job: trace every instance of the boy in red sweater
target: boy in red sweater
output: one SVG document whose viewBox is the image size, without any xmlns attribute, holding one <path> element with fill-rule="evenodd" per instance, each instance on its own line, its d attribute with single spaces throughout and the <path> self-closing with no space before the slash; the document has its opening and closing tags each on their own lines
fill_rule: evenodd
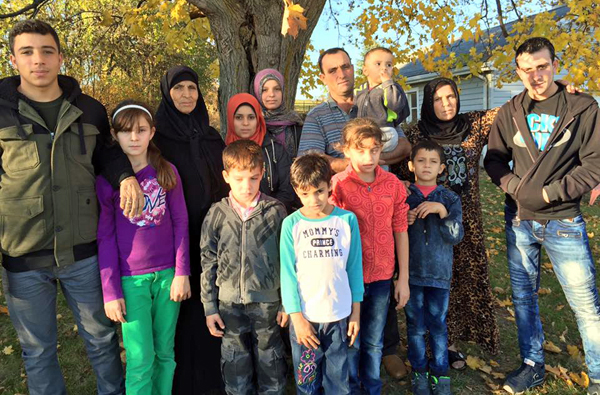
<svg viewBox="0 0 600 395">
<path fill-rule="evenodd" d="M 383 134 L 375 122 L 367 118 L 357 118 L 348 122 L 342 131 L 340 148 L 351 163 L 343 172 L 336 174 L 333 178 L 332 203 L 341 208 L 354 212 L 358 219 L 361 237 L 365 291 L 361 309 L 361 332 L 349 352 L 350 382 L 352 393 L 359 393 L 361 385 L 369 395 L 381 393 L 380 367 L 382 356 L 383 334 L 390 297 L 390 285 L 393 276 L 395 261 L 394 247 L 396 247 L 399 277 L 393 293 L 399 309 L 404 307 L 409 298 L 408 271 L 408 251 L 406 190 L 403 184 L 392 174 L 384 170 L 378 165 L 383 143 Z"/>
</svg>

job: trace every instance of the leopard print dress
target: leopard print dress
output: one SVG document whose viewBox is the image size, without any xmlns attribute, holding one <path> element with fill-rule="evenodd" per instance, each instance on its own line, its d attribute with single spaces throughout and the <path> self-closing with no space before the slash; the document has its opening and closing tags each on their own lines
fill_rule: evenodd
<svg viewBox="0 0 600 395">
<path fill-rule="evenodd" d="M 489 131 L 498 109 L 491 110 L 470 112 L 466 114 L 471 122 L 471 129 L 468 136 L 461 144 L 465 156 L 468 188 L 460 195 L 463 212 L 464 240 L 454 247 L 453 274 L 448 315 L 447 320 L 450 345 L 458 340 L 472 341 L 494 354 L 499 350 L 499 333 L 494 314 L 494 304 L 489 280 L 488 263 L 484 242 L 484 234 L 479 187 L 479 166 L 482 149 L 487 143 Z M 414 177 L 408 169 L 408 159 L 392 167 L 391 171 L 397 175 L 400 179 L 414 181 Z M 412 145 L 426 138 L 416 125 L 404 131 L 407 138 Z M 441 178 L 448 179 L 448 174 L 443 174 Z M 446 167 L 450 165 L 448 157 Z M 448 186 L 446 181 L 443 185 Z"/>
</svg>

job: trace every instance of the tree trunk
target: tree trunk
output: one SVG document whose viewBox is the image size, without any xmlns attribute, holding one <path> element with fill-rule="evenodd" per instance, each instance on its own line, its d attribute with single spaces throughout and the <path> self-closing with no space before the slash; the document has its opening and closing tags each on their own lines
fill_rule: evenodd
<svg viewBox="0 0 600 395">
<path fill-rule="evenodd" d="M 283 0 L 187 0 L 192 4 L 199 8 L 208 19 L 217 47 L 220 70 L 218 96 L 222 133 L 226 131 L 226 108 L 229 98 L 240 92 L 251 92 L 251 83 L 256 73 L 265 68 L 273 68 L 279 70 L 285 78 L 284 102 L 288 109 L 293 106 L 299 76 L 307 45 L 327 0 L 301 0 L 297 1 L 305 10 L 304 15 L 308 18 L 307 30 L 301 31 L 296 39 L 288 35 L 284 37 L 281 32 L 284 4 Z"/>
</svg>

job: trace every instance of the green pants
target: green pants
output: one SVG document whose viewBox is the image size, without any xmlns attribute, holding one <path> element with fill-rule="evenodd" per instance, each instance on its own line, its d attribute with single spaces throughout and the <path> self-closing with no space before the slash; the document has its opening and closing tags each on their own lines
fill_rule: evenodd
<svg viewBox="0 0 600 395">
<path fill-rule="evenodd" d="M 172 281 L 174 277 L 174 268 L 141 275 L 121 277 L 126 309 L 126 323 L 122 324 L 123 341 L 126 352 L 126 391 L 128 395 L 171 394 L 173 377 L 176 364 L 174 358 L 174 336 L 180 303 L 170 301 L 170 290 Z"/>
</svg>

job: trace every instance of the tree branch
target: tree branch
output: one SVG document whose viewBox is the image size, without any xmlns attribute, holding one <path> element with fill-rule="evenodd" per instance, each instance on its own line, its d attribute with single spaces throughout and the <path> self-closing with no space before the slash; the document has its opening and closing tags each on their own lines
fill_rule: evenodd
<svg viewBox="0 0 600 395">
<path fill-rule="evenodd" d="M 502 33 L 505 38 L 509 37 L 509 34 L 504 23 L 503 18 L 503 14 L 501 2 L 500 0 L 496 0 L 496 4 L 498 13 L 498 19 L 500 27 L 502 31 Z"/>
<path fill-rule="evenodd" d="M 21 15 L 33 10 L 33 14 L 37 13 L 39 7 L 41 7 L 44 3 L 48 1 L 49 0 L 32 0 L 34 1 L 30 4 L 24 7 L 19 10 L 9 13 L 4 14 L 0 14 L 0 19 L 4 19 L 11 18 Z"/>
</svg>

